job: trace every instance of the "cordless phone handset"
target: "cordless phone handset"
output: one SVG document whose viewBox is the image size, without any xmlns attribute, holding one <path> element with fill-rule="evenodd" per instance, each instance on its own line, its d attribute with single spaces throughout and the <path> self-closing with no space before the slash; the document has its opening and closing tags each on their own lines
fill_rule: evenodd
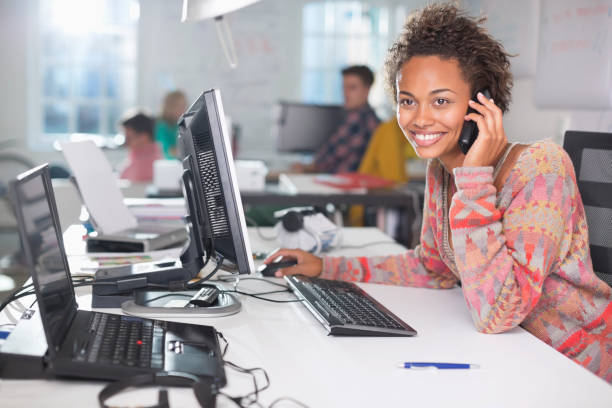
<svg viewBox="0 0 612 408">
<path fill-rule="evenodd" d="M 461 150 L 466 155 L 468 151 L 478 136 L 478 127 L 476 121 L 469 120 L 464 122 L 463 128 L 462 128 L 458 143 Z M 480 91 L 487 99 L 491 99 L 491 95 L 487 88 Z M 474 113 L 479 113 L 468 106 L 467 114 Z M 478 102 L 476 95 L 479 93 L 477 92 L 472 99 Z"/>
</svg>

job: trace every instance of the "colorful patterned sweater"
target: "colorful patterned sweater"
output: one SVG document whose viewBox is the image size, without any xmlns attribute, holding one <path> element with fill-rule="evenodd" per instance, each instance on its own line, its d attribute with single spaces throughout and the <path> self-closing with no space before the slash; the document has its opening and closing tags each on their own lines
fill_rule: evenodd
<svg viewBox="0 0 612 408">
<path fill-rule="evenodd" d="M 540 339 L 612 384 L 612 289 L 594 274 L 590 257 L 585 213 L 570 159 L 561 147 L 548 141 L 533 144 L 522 151 L 499 193 L 493 186 L 493 167 L 461 167 L 453 170 L 457 192 L 453 195 L 449 213 L 445 209 L 445 180 L 450 177 L 438 160 L 429 161 L 420 245 L 404 254 L 391 256 L 323 258 L 322 278 L 436 288 L 451 288 L 461 281 L 463 293 L 477 329 L 486 333 L 499 333 L 519 325 Z M 452 235 L 453 251 L 448 242 L 448 221 Z"/>
</svg>

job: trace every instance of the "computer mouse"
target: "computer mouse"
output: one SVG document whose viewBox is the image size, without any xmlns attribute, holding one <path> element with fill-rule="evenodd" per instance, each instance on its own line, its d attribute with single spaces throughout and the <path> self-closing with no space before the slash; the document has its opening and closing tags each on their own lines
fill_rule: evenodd
<svg viewBox="0 0 612 408">
<path fill-rule="evenodd" d="M 281 256 L 279 260 L 275 260 L 268 264 L 263 264 L 256 270 L 262 274 L 262 276 L 271 277 L 275 276 L 275 272 L 279 269 L 290 267 L 296 265 L 297 261 L 293 259 L 283 259 Z"/>
</svg>

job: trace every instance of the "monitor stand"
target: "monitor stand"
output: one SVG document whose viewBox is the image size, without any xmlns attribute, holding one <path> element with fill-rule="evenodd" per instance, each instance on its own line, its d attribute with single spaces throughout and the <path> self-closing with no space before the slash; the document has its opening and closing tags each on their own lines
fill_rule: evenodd
<svg viewBox="0 0 612 408">
<path fill-rule="evenodd" d="M 124 313 L 131 315 L 152 318 L 193 317 L 220 317 L 238 313 L 241 309 L 241 303 L 232 293 L 220 293 L 215 301 L 211 306 L 201 307 L 189 307 L 189 300 L 198 292 L 198 289 L 193 290 L 177 291 L 153 290 L 137 290 L 133 299 L 126 301 L 121 304 L 121 308 Z M 225 288 L 215 284 L 220 291 Z M 212 286 L 212 283 L 208 282 L 205 284 Z"/>
<path fill-rule="evenodd" d="M 206 265 L 202 258 L 205 253 L 213 253 L 212 246 L 205 248 L 198 244 L 200 240 L 198 227 L 194 227 L 190 216 L 186 216 L 185 221 L 188 229 L 189 243 L 183 250 L 179 260 L 164 260 L 153 262 L 138 263 L 116 267 L 99 269 L 94 275 L 94 285 L 92 289 L 92 308 L 120 308 L 124 302 L 134 300 L 138 290 L 157 285 L 179 285 L 195 278 Z"/>
<path fill-rule="evenodd" d="M 157 284 L 162 285 L 171 282 L 176 282 L 187 281 L 193 277 L 191 272 L 183 267 L 179 260 L 173 260 L 169 261 L 164 261 L 139 263 L 109 268 L 103 268 L 97 271 L 94 275 L 95 282 L 92 291 L 92 308 L 119 308 L 123 302 L 134 298 L 134 294 L 137 289 L 145 287 L 149 284 Z"/>
</svg>

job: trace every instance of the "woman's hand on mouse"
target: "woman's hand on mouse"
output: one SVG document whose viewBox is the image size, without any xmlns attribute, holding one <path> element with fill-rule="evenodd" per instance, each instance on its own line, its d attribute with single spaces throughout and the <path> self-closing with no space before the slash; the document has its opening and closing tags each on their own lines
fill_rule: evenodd
<svg viewBox="0 0 612 408">
<path fill-rule="evenodd" d="M 298 249 L 281 249 L 268 256 L 269 257 L 263 261 L 267 264 L 272 262 L 279 257 L 295 259 L 298 263 L 296 265 L 286 268 L 279 269 L 275 273 L 275 277 L 281 277 L 285 275 L 293 275 L 298 274 L 310 277 L 316 277 L 320 275 L 322 271 L 322 259 L 308 252 Z"/>
</svg>

